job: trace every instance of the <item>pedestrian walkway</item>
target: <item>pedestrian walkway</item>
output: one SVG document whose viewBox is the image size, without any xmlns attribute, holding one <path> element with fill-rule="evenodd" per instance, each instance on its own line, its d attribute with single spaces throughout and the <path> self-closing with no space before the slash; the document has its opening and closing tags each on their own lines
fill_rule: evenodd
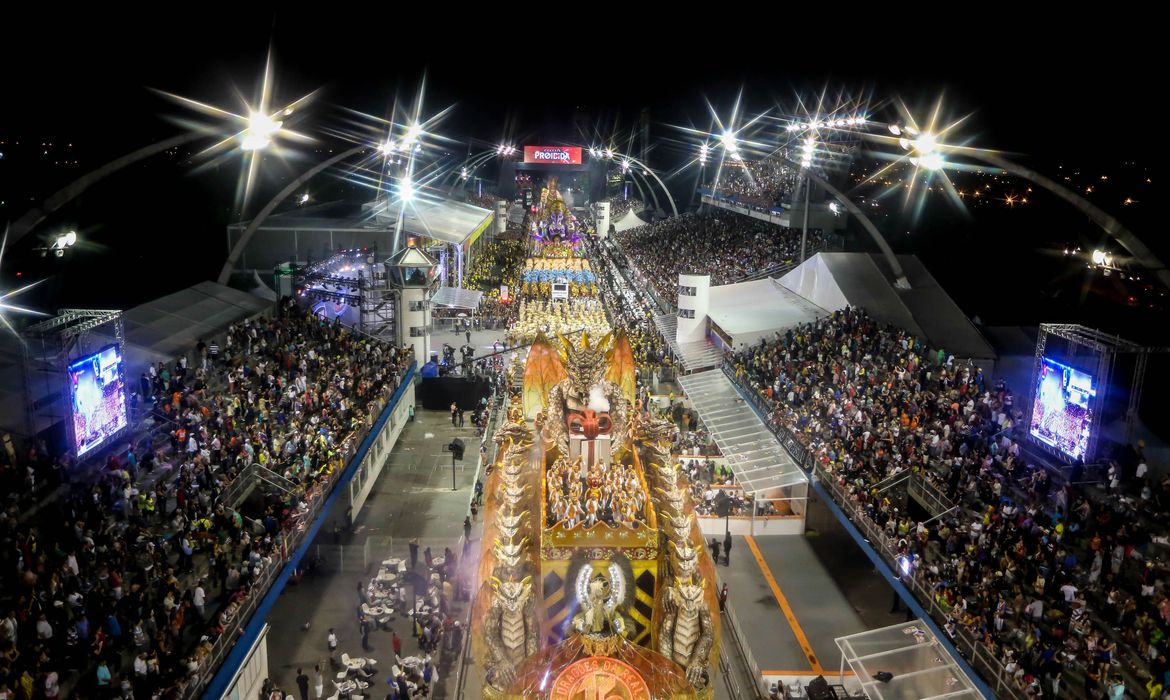
<svg viewBox="0 0 1170 700">
<path fill-rule="evenodd" d="M 269 615 L 268 653 L 270 678 L 283 689 L 294 688 L 297 667 L 312 675 L 314 665 L 327 660 L 326 635 L 332 626 L 339 639 L 338 652 L 377 659 L 377 673 L 367 697 L 383 697 L 393 661 L 392 631 L 403 641 L 403 657 L 417 653 L 418 645 L 411 635 L 411 618 L 396 611 L 388 630 L 376 630 L 369 635 L 370 651 L 363 651 L 357 613 L 357 584 L 365 585 L 383 560 L 393 556 L 409 560 L 409 541 L 418 537 L 421 551 L 427 547 L 438 557 L 447 546 L 462 559 L 463 524 L 475 481 L 478 450 L 468 449 L 466 460 L 455 467 L 456 490 L 452 490 L 451 456 L 441 448 L 457 436 L 472 445 L 477 441 L 474 427 L 453 428 L 446 412 L 419 410 L 415 422 L 407 425 L 362 511 L 355 517 L 353 532 L 334 540 L 332 524 L 325 526 L 309 554 L 320 554 L 324 561 L 318 570 L 308 573 L 298 585 L 288 587 Z M 436 653 L 439 678 L 431 697 L 454 697 L 446 694 L 456 677 L 455 651 Z M 456 604 L 454 619 L 465 620 L 466 602 Z M 478 557 L 478 543 L 469 547 L 469 558 Z M 426 567 L 419 554 L 418 572 Z"/>
<path fill-rule="evenodd" d="M 782 447 L 772 431 L 765 426 L 751 406 L 746 403 L 724 372 L 716 370 L 678 377 L 678 382 L 685 392 L 731 467 L 737 482 L 747 493 L 751 494 L 803 483 L 807 480 L 803 472 Z"/>
<path fill-rule="evenodd" d="M 656 327 L 680 362 L 685 371 L 690 372 L 717 367 L 722 363 L 723 351 L 705 338 L 700 341 L 680 342 L 676 339 L 678 320 L 674 314 L 663 314 L 655 316 L 653 320 Z"/>
</svg>

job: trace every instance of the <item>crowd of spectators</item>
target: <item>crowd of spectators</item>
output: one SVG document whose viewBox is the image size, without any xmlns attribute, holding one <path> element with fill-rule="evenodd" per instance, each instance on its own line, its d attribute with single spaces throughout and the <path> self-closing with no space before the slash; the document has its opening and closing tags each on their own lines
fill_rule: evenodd
<svg viewBox="0 0 1170 700">
<path fill-rule="evenodd" d="M 608 200 L 610 207 L 610 222 L 615 223 L 621 220 L 631 211 L 640 211 L 644 208 L 644 204 L 639 200 L 632 198 L 615 197 Z"/>
<path fill-rule="evenodd" d="M 657 367 L 667 359 L 666 347 L 653 321 L 656 310 L 652 301 L 630 288 L 623 276 L 615 270 L 615 266 L 607 247 L 588 238 L 584 244 L 599 286 L 599 296 L 609 317 L 610 327 L 623 329 L 629 338 L 638 364 L 644 367 Z"/>
<path fill-rule="evenodd" d="M 712 190 L 718 195 L 746 205 L 767 210 L 791 200 L 799 182 L 799 171 L 788 162 L 785 155 L 776 155 L 754 161 L 726 161 L 720 170 L 718 181 L 707 184 L 707 189 Z"/>
<path fill-rule="evenodd" d="M 95 480 L 79 481 L 57 504 L 22 523 L 11 508 L 0 524 L 0 690 L 20 691 L 26 698 L 78 694 L 100 697 L 180 697 L 191 679 L 205 670 L 213 645 L 221 635 L 234 633 L 238 613 L 251 597 L 263 594 L 252 586 L 268 564 L 281 560 L 284 538 L 303 523 L 311 503 L 320 500 L 351 446 L 369 427 L 369 412 L 390 396 L 410 358 L 407 351 L 355 334 L 336 323 L 324 322 L 286 299 L 273 318 L 258 318 L 233 325 L 222 341 L 200 342 L 194 357 L 154 367 L 141 378 L 141 395 L 151 397 L 151 410 L 162 429 L 111 455 Z M 264 496 L 263 510 L 246 518 L 221 498 L 237 476 L 256 462 L 296 484 L 289 494 Z"/>
<path fill-rule="evenodd" d="M 784 264 L 794 263 L 800 253 L 801 231 L 782 227 L 728 211 L 716 209 L 697 214 L 690 213 L 615 233 L 615 239 L 632 264 L 640 271 L 663 299 L 674 299 L 677 293 L 678 275 L 682 273 L 710 275 L 712 286 L 733 283 Z M 809 252 L 825 247 L 825 237 L 820 230 L 810 231 L 806 244 Z"/>
<path fill-rule="evenodd" d="M 791 431 L 851 502 L 872 519 L 944 613 L 947 634 L 962 634 L 987 646 L 991 658 L 1000 659 L 1019 696 L 1121 697 L 1127 682 L 1149 683 L 1150 698 L 1160 697 L 1168 675 L 1166 631 L 1170 628 L 1170 603 L 1164 585 L 1166 571 L 1157 561 L 1159 543 L 1151 543 L 1151 526 L 1170 506 L 1170 479 L 1153 489 L 1140 449 L 1114 463 L 1105 489 L 1125 490 L 1120 474 L 1134 474 L 1135 497 L 1125 498 L 1085 484 L 1079 474 L 1057 485 L 1044 468 L 1024 461 L 1019 440 L 1020 416 L 1005 385 L 989 386 L 979 369 L 959 363 L 904 330 L 881 324 L 861 310 L 851 307 L 735 354 L 736 374 L 763 398 L 775 423 Z M 959 508 L 936 522 L 917 521 L 874 486 L 904 469 L 923 476 L 940 488 Z"/>
</svg>

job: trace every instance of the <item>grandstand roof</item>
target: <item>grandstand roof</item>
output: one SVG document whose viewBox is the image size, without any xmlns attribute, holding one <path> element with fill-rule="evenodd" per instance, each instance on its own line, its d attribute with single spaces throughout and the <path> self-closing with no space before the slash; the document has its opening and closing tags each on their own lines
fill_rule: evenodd
<svg viewBox="0 0 1170 700">
<path fill-rule="evenodd" d="M 210 338 L 234 323 L 256 315 L 270 307 L 271 303 L 259 297 L 210 281 L 206 281 L 148 302 L 124 311 L 123 318 L 126 336 L 128 379 L 133 380 L 138 374 L 128 374 L 133 368 L 144 366 L 148 362 L 169 361 L 194 347 L 200 339 Z"/>
<path fill-rule="evenodd" d="M 924 338 L 934 347 L 941 347 L 959 359 L 994 360 L 997 356 L 993 348 L 916 256 L 899 254 L 898 259 L 909 280 L 911 288 L 907 290 L 894 288 L 893 275 L 883 257 L 874 253 L 819 253 L 779 279 L 782 285 L 822 308 L 834 310 L 850 305 L 863 308 L 877 319 L 908 330 Z"/>
<path fill-rule="evenodd" d="M 402 229 L 408 233 L 454 244 L 461 244 L 481 233 L 495 215 L 493 211 L 470 204 L 444 199 L 435 201 L 419 199 L 407 206 Z M 270 216 L 258 227 L 257 231 L 283 231 L 388 232 L 394 229 L 398 213 L 397 207 L 388 207 L 384 198 L 363 205 L 361 213 L 342 216 L 325 216 L 315 215 L 319 210 L 294 210 Z M 241 222 L 232 228 L 244 228 L 248 222 Z"/>
<path fill-rule="evenodd" d="M 709 291 L 708 317 L 731 337 L 735 348 L 755 342 L 761 337 L 771 335 L 774 331 L 813 321 L 826 315 L 827 311 L 783 286 L 773 279 L 766 279 L 712 287 Z"/>
</svg>

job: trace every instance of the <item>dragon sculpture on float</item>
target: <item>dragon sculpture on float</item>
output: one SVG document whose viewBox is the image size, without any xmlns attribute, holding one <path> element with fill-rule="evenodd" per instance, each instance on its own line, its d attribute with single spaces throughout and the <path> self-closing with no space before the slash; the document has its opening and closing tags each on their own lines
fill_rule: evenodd
<svg viewBox="0 0 1170 700">
<path fill-rule="evenodd" d="M 609 697 L 631 700 L 711 700 L 720 636 L 715 619 L 714 568 L 695 519 L 688 486 L 669 450 L 677 429 L 637 402 L 634 357 L 629 341 L 621 332 L 594 338 L 584 332 L 577 339 L 538 337 L 528 352 L 521 389 L 512 396 L 506 419 L 493 436 L 500 449 L 489 470 L 482 555 L 479 567 L 480 593 L 473 607 L 475 656 L 485 659 L 484 696 L 490 700 L 578 700 L 604 685 Z"/>
</svg>

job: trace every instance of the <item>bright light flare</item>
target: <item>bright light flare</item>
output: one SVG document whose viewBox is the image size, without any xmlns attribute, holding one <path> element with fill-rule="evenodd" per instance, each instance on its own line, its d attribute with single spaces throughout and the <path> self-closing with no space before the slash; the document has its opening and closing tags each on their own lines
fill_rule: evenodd
<svg viewBox="0 0 1170 700">
<path fill-rule="evenodd" d="M 19 337 L 8 317 L 8 312 L 30 315 L 43 316 L 48 314 L 9 303 L 9 301 L 39 285 L 44 280 L 40 280 L 10 291 L 0 290 L 0 323 L 15 336 Z M 6 228 L 4 236 L 0 243 L 0 265 L 1 267 L 6 246 L 8 232 Z"/>
<path fill-rule="evenodd" d="M 254 151 L 264 149 L 272 143 L 274 137 L 280 129 L 283 123 L 271 116 L 258 112 L 252 112 L 248 118 L 248 126 L 239 136 L 241 148 L 246 151 Z"/>
<path fill-rule="evenodd" d="M 921 133 L 913 142 L 914 149 L 921 155 L 925 156 L 933 154 L 937 146 L 937 141 L 935 136 L 930 133 Z"/>
</svg>

